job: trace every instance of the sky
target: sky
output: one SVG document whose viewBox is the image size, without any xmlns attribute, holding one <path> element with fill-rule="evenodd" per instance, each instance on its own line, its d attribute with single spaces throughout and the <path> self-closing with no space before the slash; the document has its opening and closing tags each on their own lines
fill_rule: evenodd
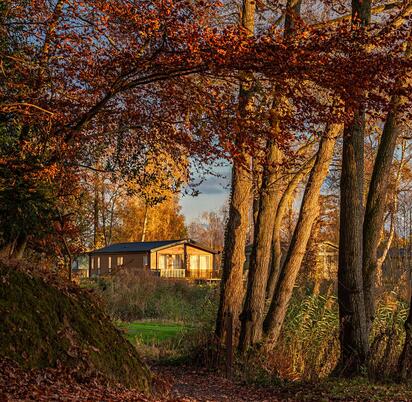
<svg viewBox="0 0 412 402">
<path fill-rule="evenodd" d="M 189 224 L 197 219 L 203 212 L 218 211 L 226 202 L 229 196 L 229 189 L 231 169 L 229 164 L 217 169 L 219 177 L 210 175 L 206 176 L 200 185 L 196 189 L 201 193 L 194 197 L 190 195 L 181 195 L 180 204 L 182 208 L 182 212 L 185 216 L 187 225 Z"/>
</svg>

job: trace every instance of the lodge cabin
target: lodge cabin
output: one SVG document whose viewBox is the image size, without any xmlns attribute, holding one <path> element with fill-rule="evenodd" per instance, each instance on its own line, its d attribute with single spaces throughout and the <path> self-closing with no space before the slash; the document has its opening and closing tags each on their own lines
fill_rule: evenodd
<svg viewBox="0 0 412 402">
<path fill-rule="evenodd" d="M 119 243 L 95 250 L 89 253 L 89 277 L 94 277 L 111 275 L 119 269 L 139 270 L 146 269 L 161 277 L 172 278 L 205 279 L 212 279 L 216 277 L 215 256 L 217 252 L 197 243 L 190 239 L 185 239 L 181 240 L 175 240 Z"/>
</svg>

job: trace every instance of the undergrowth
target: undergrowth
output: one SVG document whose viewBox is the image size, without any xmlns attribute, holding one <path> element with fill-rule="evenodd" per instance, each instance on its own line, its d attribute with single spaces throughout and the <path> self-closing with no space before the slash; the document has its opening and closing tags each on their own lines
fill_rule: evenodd
<svg viewBox="0 0 412 402">
<path fill-rule="evenodd" d="M 133 321 L 145 319 L 165 320 L 173 322 L 192 323 L 213 323 L 217 311 L 218 287 L 207 285 L 197 285 L 181 280 L 174 280 L 156 277 L 149 272 L 143 271 L 132 272 L 124 270 L 111 278 L 98 281 L 98 289 L 112 318 L 123 321 Z"/>
<path fill-rule="evenodd" d="M 278 345 L 274 351 L 268 355 L 262 356 L 260 352 L 251 351 L 249 355 L 240 359 L 241 375 L 246 381 L 259 382 L 267 382 L 276 381 L 280 378 L 295 381 L 315 381 L 329 376 L 339 359 L 339 324 L 337 300 L 335 296 L 307 296 L 301 299 L 296 297 L 291 302 Z M 397 363 L 401 352 L 405 334 L 403 326 L 408 313 L 408 305 L 394 293 L 383 294 L 377 304 L 375 319 L 371 333 L 370 344 L 370 359 L 369 376 L 375 380 L 387 380 L 393 378 L 396 374 Z"/>
</svg>

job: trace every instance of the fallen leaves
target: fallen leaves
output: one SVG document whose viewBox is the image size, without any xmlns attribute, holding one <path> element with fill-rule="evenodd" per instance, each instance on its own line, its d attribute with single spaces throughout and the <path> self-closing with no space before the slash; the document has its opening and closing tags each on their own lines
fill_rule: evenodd
<svg viewBox="0 0 412 402">
<path fill-rule="evenodd" d="M 64 367 L 27 370 L 23 370 L 15 363 L 7 359 L 2 359 L 0 362 L 0 401 L 25 401 L 29 400 L 42 401 L 108 401 L 112 402 L 121 401 L 140 401 L 144 402 L 154 400 L 135 390 L 126 388 L 121 386 L 109 387 L 105 384 L 104 379 L 98 376 L 85 379 L 80 379 L 76 371 Z"/>
</svg>

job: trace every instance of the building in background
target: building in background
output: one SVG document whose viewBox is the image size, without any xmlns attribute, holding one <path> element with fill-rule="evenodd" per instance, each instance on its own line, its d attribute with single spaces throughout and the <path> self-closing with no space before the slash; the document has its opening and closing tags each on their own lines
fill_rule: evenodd
<svg viewBox="0 0 412 402">
<path fill-rule="evenodd" d="M 90 277 L 94 277 L 110 275 L 120 269 L 141 270 L 146 269 L 162 277 L 171 278 L 208 279 L 216 278 L 218 271 L 215 262 L 215 256 L 217 252 L 202 245 L 190 239 L 181 239 L 179 240 L 151 241 L 147 242 L 134 242 L 113 244 L 109 246 L 93 251 L 89 253 L 89 273 Z"/>
</svg>

